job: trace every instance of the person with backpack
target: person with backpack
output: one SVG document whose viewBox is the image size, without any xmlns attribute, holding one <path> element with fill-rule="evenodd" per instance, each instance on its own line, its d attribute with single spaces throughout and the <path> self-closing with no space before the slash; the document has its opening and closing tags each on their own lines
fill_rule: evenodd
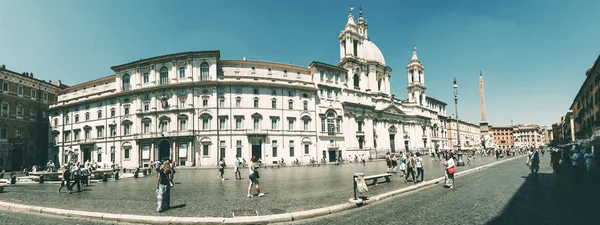
<svg viewBox="0 0 600 225">
<path fill-rule="evenodd" d="M 406 182 L 407 184 L 409 175 L 411 176 L 412 180 L 412 181 L 416 183 L 415 174 L 414 167 L 415 169 L 415 160 L 411 153 L 409 153 L 406 162 L 406 169 L 405 184 Z"/>
<path fill-rule="evenodd" d="M 539 169 L 539 165 L 540 161 L 539 154 L 538 150 L 532 148 L 528 155 L 526 163 L 529 167 L 533 176 L 537 178 L 537 174 Z"/>
</svg>

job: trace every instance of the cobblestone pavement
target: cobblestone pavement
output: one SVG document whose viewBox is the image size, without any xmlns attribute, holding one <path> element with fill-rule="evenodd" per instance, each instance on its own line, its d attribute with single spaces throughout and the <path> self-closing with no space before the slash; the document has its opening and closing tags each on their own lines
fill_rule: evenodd
<svg viewBox="0 0 600 225">
<path fill-rule="evenodd" d="M 549 165 L 549 155 L 542 159 L 541 168 L 537 179 L 531 177 L 525 165 L 525 158 L 515 160 L 489 168 L 480 172 L 457 178 L 454 189 L 444 188 L 440 185 L 434 185 L 425 189 L 391 198 L 376 203 L 340 213 L 318 218 L 297 222 L 292 224 L 495 224 L 567 224 L 571 225 L 584 224 L 598 224 L 598 216 L 600 197 L 598 191 L 600 176 L 584 177 L 583 182 L 579 184 L 574 183 L 569 175 L 573 172 L 565 168 L 560 185 L 555 182 L 555 178 Z"/>
<path fill-rule="evenodd" d="M 94 220 L 90 219 L 76 218 L 64 217 L 45 215 L 38 213 L 14 212 L 10 211 L 6 211 L 0 210 L 0 224 L 5 225 L 108 225 L 113 224 L 126 225 L 130 223 L 117 222 Z"/>
<path fill-rule="evenodd" d="M 233 212 L 256 210 L 259 215 L 266 215 L 307 210 L 345 203 L 353 196 L 352 175 L 357 172 L 364 172 L 367 176 L 386 172 L 385 162 L 368 162 L 365 166 L 358 164 L 347 164 L 316 167 L 286 167 L 278 169 L 264 168 L 260 170 L 261 177 L 260 181 L 265 197 L 246 198 L 248 183 L 248 169 L 241 170 L 244 180 L 238 181 L 233 178 L 233 169 L 226 169 L 226 181 L 217 180 L 218 170 L 178 170 L 175 176 L 176 185 L 171 192 L 171 205 L 177 208 L 161 213 L 156 212 L 156 199 L 155 195 L 156 181 L 154 174 L 149 178 L 127 179 L 103 183 L 95 183 L 89 187 L 85 187 L 83 192 L 70 194 L 57 193 L 58 184 L 19 184 L 6 187 L 5 192 L 0 194 L 0 201 L 38 206 L 109 213 L 159 216 L 220 217 L 233 217 Z M 391 183 L 371 186 L 366 196 L 372 196 L 411 185 L 404 183 L 403 178 L 393 174 Z M 428 157 L 424 158 L 425 166 L 426 180 L 443 176 L 441 161 L 433 162 Z M 464 170 L 496 161 L 491 156 L 475 160 L 471 166 L 459 167 L 458 171 Z"/>
</svg>

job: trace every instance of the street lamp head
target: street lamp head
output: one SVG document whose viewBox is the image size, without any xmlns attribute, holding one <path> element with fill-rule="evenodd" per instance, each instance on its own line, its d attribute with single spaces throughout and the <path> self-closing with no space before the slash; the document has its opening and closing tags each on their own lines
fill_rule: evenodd
<svg viewBox="0 0 600 225">
<path fill-rule="evenodd" d="M 456 77 L 454 77 L 453 86 L 454 89 L 457 89 L 458 87 Z"/>
</svg>

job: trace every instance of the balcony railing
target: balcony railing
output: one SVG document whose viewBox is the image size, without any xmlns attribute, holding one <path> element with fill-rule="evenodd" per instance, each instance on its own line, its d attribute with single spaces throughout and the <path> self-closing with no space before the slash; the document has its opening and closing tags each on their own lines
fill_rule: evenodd
<svg viewBox="0 0 600 225">
<path fill-rule="evenodd" d="M 246 129 L 246 134 L 249 135 L 268 135 L 268 130 L 266 129 L 248 129 L 247 131 Z"/>
</svg>

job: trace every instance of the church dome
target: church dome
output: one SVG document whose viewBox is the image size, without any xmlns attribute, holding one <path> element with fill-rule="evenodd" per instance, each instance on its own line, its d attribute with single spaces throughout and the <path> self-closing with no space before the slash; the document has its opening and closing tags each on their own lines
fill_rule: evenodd
<svg viewBox="0 0 600 225">
<path fill-rule="evenodd" d="M 363 40 L 362 58 L 367 61 L 374 61 L 379 63 L 383 65 L 385 65 L 385 60 L 383 56 L 383 55 L 379 49 L 374 43 L 369 40 Z"/>
</svg>

